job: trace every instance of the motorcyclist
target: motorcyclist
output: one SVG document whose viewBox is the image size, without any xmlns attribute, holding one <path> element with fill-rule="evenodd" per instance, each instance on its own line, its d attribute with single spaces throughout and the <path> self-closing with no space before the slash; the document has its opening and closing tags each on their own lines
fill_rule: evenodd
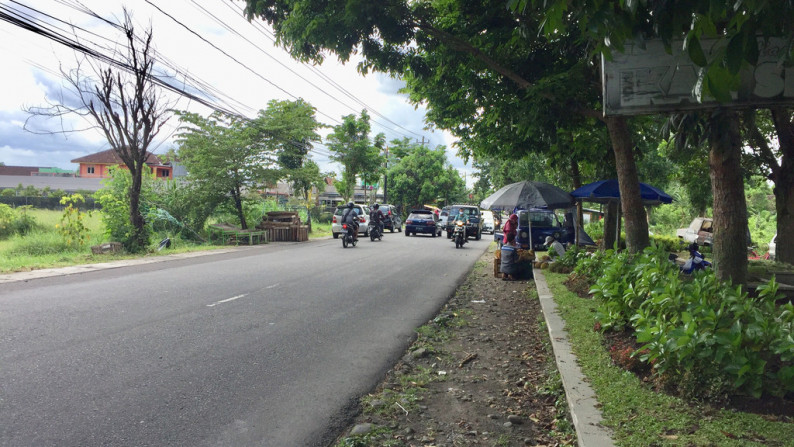
<svg viewBox="0 0 794 447">
<path fill-rule="evenodd" d="M 382 235 L 384 231 L 384 223 L 385 217 L 383 213 L 379 208 L 379 203 L 374 203 L 370 212 L 370 221 L 373 225 L 377 224 L 379 229 L 379 233 Z"/>
<path fill-rule="evenodd" d="M 469 216 L 466 215 L 462 207 L 458 209 L 458 214 L 456 215 L 452 221 L 453 223 L 459 220 L 464 222 L 463 230 L 464 240 L 467 238 L 467 228 L 469 221 Z"/>
<path fill-rule="evenodd" d="M 350 201 L 347 205 L 342 218 L 342 223 L 346 224 L 353 229 L 353 239 L 356 240 L 358 239 L 359 222 L 357 210 L 354 207 L 354 202 Z"/>
</svg>

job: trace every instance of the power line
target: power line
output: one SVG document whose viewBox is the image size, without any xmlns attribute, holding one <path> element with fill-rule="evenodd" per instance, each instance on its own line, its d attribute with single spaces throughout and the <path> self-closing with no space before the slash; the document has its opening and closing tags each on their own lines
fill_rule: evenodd
<svg viewBox="0 0 794 447">
<path fill-rule="evenodd" d="M 316 67 L 305 63 L 301 63 L 330 85 L 375 115 L 380 117 L 400 128 L 408 132 L 417 136 L 422 137 L 422 135 L 404 127 L 383 115 L 375 109 L 368 105 L 343 87 Z M 260 22 L 247 22 L 272 42 L 275 43 L 275 39 L 265 27 Z M 241 6 L 234 8 L 232 3 L 222 2 L 235 12 L 242 14 L 244 12 Z M 254 46 L 267 54 L 267 52 L 256 45 L 245 39 Z M 390 129 L 396 133 L 407 136 L 398 131 Z M 388 126 L 378 123 L 385 128 L 389 129 Z M 343 104 L 339 99 L 333 98 Z M 190 0 L 195 4 L 195 0 Z M 239 35 L 235 30 L 234 32 Z"/>
</svg>

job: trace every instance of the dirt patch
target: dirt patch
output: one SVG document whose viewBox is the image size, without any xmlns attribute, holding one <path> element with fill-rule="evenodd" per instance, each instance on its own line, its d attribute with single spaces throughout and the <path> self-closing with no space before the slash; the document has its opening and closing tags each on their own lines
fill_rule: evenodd
<svg viewBox="0 0 794 447">
<path fill-rule="evenodd" d="M 417 340 L 374 392 L 362 399 L 361 414 L 335 445 L 341 446 L 548 446 L 573 445 L 575 441 L 549 342 L 533 281 L 504 281 L 494 277 L 492 268 L 493 246 L 483 257 L 456 294 L 433 321 L 419 329 Z"/>
</svg>

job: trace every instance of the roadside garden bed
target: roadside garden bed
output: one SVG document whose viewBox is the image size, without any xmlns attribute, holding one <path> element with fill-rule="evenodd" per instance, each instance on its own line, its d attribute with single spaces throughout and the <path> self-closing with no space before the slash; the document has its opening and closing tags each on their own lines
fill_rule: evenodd
<svg viewBox="0 0 794 447">
<path fill-rule="evenodd" d="M 759 289 L 759 297 L 749 298 L 732 288 L 718 288 L 703 276 L 684 284 L 671 280 L 676 275 L 663 264 L 635 266 L 625 258 L 594 269 L 591 276 L 603 279 L 593 286 L 580 265 L 577 273 L 570 275 L 548 273 L 546 277 L 562 314 L 584 372 L 590 379 L 604 413 L 605 424 L 613 429 L 616 442 L 621 445 L 791 445 L 794 432 L 789 374 L 793 350 L 790 336 L 791 320 L 786 304 L 776 304 L 774 285 Z M 596 299 L 586 293 L 591 287 L 596 291 Z M 645 274 L 657 276 L 658 283 L 646 278 Z M 663 324 L 654 319 L 661 314 Z"/>
</svg>

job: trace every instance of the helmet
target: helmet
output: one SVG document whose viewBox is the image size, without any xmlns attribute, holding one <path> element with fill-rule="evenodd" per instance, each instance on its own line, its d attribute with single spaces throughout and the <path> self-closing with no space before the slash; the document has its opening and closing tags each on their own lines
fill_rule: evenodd
<svg viewBox="0 0 794 447">
<path fill-rule="evenodd" d="M 545 245 L 549 245 L 554 241 L 554 237 L 552 236 L 547 236 L 545 240 Z"/>
<path fill-rule="evenodd" d="M 352 209 L 354 206 L 354 202 L 350 201 L 349 203 L 348 201 L 347 208 L 348 208 Z"/>
<path fill-rule="evenodd" d="M 379 208 L 379 204 L 378 203 L 374 203 L 373 206 L 373 208 L 377 210 Z"/>
</svg>

